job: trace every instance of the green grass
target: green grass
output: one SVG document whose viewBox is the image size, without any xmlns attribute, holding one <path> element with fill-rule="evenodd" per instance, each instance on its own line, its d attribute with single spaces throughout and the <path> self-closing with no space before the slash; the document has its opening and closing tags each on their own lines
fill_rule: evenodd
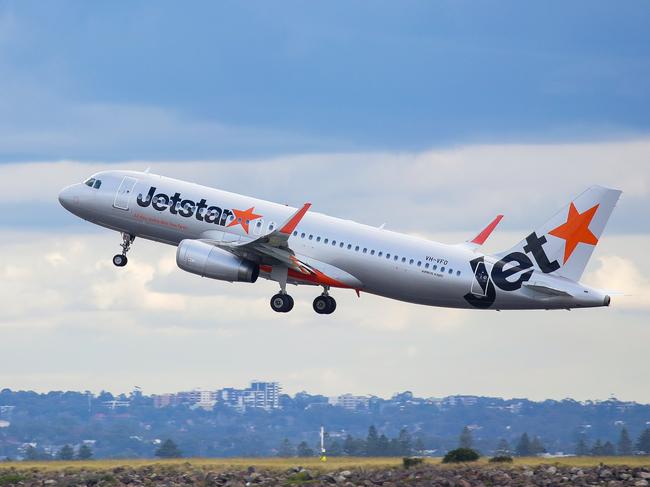
<svg viewBox="0 0 650 487">
<path fill-rule="evenodd" d="M 402 458 L 377 458 L 331 457 L 325 463 L 315 458 L 231 458 L 227 459 L 197 458 L 164 460 L 142 459 L 128 459 L 76 461 L 12 462 L 0 463 L 0 486 L 4 475 L 35 469 L 47 471 L 68 469 L 73 470 L 105 471 L 120 467 L 138 468 L 150 465 L 177 469 L 196 468 L 218 471 L 233 469 L 244 469 L 250 466 L 263 469 L 282 470 L 297 466 L 314 470 L 327 471 L 360 468 L 370 469 L 389 468 L 402 468 Z M 584 467 L 595 466 L 601 463 L 609 465 L 626 465 L 636 467 L 650 467 L 650 457 L 634 456 L 632 457 L 581 457 L 547 458 L 535 457 L 515 458 L 512 466 L 560 465 Z M 423 462 L 427 465 L 438 465 L 442 468 L 450 468 L 442 465 L 440 458 L 428 458 Z M 475 464 L 484 465 L 489 468 L 496 466 L 488 463 L 489 457 L 484 457 Z M 502 463 L 497 468 L 505 468 Z"/>
</svg>

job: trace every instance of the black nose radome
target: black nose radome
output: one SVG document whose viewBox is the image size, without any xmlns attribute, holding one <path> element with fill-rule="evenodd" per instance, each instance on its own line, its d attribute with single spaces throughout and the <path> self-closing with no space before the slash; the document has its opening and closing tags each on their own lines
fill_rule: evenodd
<svg viewBox="0 0 650 487">
<path fill-rule="evenodd" d="M 606 295 L 603 302 L 604 306 L 609 306 L 611 301 L 611 299 L 609 295 Z"/>
</svg>

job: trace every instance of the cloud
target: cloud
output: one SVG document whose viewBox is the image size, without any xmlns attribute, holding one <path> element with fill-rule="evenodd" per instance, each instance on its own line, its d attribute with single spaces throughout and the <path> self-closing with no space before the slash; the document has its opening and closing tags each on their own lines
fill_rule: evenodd
<svg viewBox="0 0 650 487">
<path fill-rule="evenodd" d="M 56 196 L 62 187 L 81 180 L 96 171 L 114 167 L 142 170 L 150 166 L 154 172 L 232 191 L 299 206 L 306 201 L 314 203 L 313 210 L 374 225 L 386 223 L 389 229 L 429 235 L 453 230 L 478 231 L 498 213 L 506 214 L 500 228 L 525 231 L 536 227 L 590 185 L 601 184 L 625 191 L 608 227 L 608 232 L 650 232 L 650 221 L 645 217 L 650 196 L 650 171 L 646 163 L 650 157 L 650 139 L 603 143 L 527 145 L 516 144 L 471 146 L 413 153 L 357 153 L 311 154 L 239 161 L 228 160 L 163 162 L 131 161 L 113 165 L 99 162 L 88 164 L 73 161 L 20 163 L 0 165 L 0 192 L 6 197 L 0 204 L 0 225 L 52 225 L 76 221 L 57 206 Z M 25 219 L 18 218 L 17 214 L 29 214 Z"/>
<path fill-rule="evenodd" d="M 586 276 L 594 286 L 613 291 L 613 306 L 629 309 L 650 309 L 650 281 L 642 271 L 646 266 L 627 258 L 615 255 L 605 255 L 597 259 L 598 268 Z"/>
</svg>

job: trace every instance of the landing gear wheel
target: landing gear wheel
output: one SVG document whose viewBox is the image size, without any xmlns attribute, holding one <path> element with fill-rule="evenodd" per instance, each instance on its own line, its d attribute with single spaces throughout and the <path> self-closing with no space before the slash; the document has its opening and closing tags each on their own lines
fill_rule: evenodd
<svg viewBox="0 0 650 487">
<path fill-rule="evenodd" d="M 316 313 L 321 314 L 331 314 L 336 308 L 336 304 L 335 300 L 330 296 L 326 295 L 322 295 L 316 297 L 313 302 L 313 308 Z"/>
<path fill-rule="evenodd" d="M 329 314 L 333 313 L 336 309 L 337 304 L 334 298 L 330 296 L 327 296 L 328 300 L 329 300 L 330 306 L 327 314 Z"/>
<path fill-rule="evenodd" d="M 294 305 L 294 299 L 289 295 L 280 293 L 275 295 L 271 299 L 270 304 L 272 309 L 277 312 L 285 313 L 291 311 Z"/>
<path fill-rule="evenodd" d="M 123 267 L 127 264 L 128 260 L 126 256 L 127 255 L 118 254 L 114 256 L 112 260 L 114 265 L 118 267 Z"/>
</svg>

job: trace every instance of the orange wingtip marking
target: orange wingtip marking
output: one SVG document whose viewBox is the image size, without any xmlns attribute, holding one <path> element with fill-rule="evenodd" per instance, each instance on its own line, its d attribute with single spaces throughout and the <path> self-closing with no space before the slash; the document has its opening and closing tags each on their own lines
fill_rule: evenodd
<svg viewBox="0 0 650 487">
<path fill-rule="evenodd" d="M 296 212 L 283 228 L 279 230 L 280 233 L 287 234 L 291 234 L 302 219 L 311 206 L 311 203 L 305 203 L 301 209 Z"/>
<path fill-rule="evenodd" d="M 494 230 L 504 216 L 500 214 L 495 217 L 493 221 L 480 232 L 471 242 L 475 244 L 482 245 L 487 239 Z"/>
</svg>

